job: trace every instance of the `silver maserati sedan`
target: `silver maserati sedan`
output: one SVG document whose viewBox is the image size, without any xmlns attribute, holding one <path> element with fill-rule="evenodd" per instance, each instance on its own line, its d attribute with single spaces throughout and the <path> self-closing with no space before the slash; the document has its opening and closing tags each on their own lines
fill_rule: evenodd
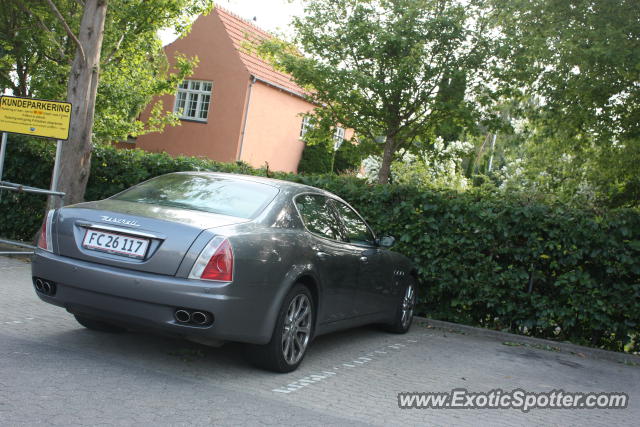
<svg viewBox="0 0 640 427">
<path fill-rule="evenodd" d="M 171 334 L 200 342 L 217 341 L 234 341 L 248 344 L 246 354 L 254 363 L 264 368 L 280 372 L 291 372 L 300 364 L 312 339 L 320 334 L 370 323 L 381 324 L 394 333 L 404 333 L 410 328 L 415 301 L 416 272 L 409 259 L 388 249 L 395 240 L 391 237 L 377 238 L 363 218 L 346 202 L 333 194 L 313 187 L 266 178 L 220 173 L 185 172 L 161 175 L 104 200 L 82 203 L 50 211 L 43 225 L 32 265 L 33 286 L 40 300 L 65 308 L 86 328 L 101 331 L 121 331 L 130 328 Z"/>
</svg>

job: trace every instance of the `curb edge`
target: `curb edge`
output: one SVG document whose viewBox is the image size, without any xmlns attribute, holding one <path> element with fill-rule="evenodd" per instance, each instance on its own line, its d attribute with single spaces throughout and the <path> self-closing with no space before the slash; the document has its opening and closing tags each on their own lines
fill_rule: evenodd
<svg viewBox="0 0 640 427">
<path fill-rule="evenodd" d="M 611 351 L 577 345 L 570 343 L 526 336 L 500 331 L 437 320 L 419 316 L 414 316 L 415 319 L 424 324 L 437 328 L 447 329 L 462 332 L 466 334 L 491 338 L 498 340 L 514 342 L 521 344 L 545 345 L 559 349 L 561 352 L 587 356 L 596 359 L 611 361 L 628 365 L 640 366 L 640 356 L 632 354 Z"/>
</svg>

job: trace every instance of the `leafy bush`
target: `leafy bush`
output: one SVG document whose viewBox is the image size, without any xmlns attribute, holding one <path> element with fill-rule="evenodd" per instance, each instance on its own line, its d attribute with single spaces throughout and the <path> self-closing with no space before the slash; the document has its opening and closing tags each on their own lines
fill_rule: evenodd
<svg viewBox="0 0 640 427">
<path fill-rule="evenodd" d="M 307 174 L 322 173 L 326 173 L 330 172 L 332 159 L 331 148 L 328 143 L 322 143 L 312 144 L 306 143 L 298 166 L 298 172 Z"/>
<path fill-rule="evenodd" d="M 338 149 L 334 151 L 334 134 L 336 130 L 332 117 L 328 116 L 321 110 L 315 110 L 314 114 L 304 118 L 309 121 L 305 126 L 306 131 L 303 137 L 305 145 L 298 167 L 298 172 L 306 174 L 339 173 L 351 172 L 358 169 L 364 157 L 371 149 L 370 144 L 363 143 L 355 144 L 353 139 L 343 140 Z"/>
<path fill-rule="evenodd" d="M 446 142 L 440 137 L 436 137 L 427 149 L 416 147 L 412 151 L 406 150 L 396 153 L 396 158 L 391 165 L 391 182 L 398 184 L 407 184 L 418 187 L 434 187 L 462 190 L 470 186 L 470 181 L 464 174 L 464 158 L 470 155 L 473 148 L 472 143 L 461 141 L 450 141 Z M 382 155 L 372 155 L 365 158 L 362 163 L 364 177 L 370 182 L 377 182 L 378 175 L 382 162 Z"/>
<path fill-rule="evenodd" d="M 29 142 L 28 138 L 17 135 L 10 135 L 8 139 L 7 150 L 2 180 L 43 188 L 49 188 L 55 153 L 55 143 L 38 140 L 34 142 Z M 0 190 L 0 237 L 30 241 L 32 241 L 42 221 L 46 205 L 44 196 L 26 193 Z"/>
<path fill-rule="evenodd" d="M 310 144 L 306 143 L 298 168 L 299 173 L 313 174 L 331 173 L 332 163 L 333 159 L 333 173 L 343 173 L 357 170 L 362 160 L 362 154 L 356 145 L 349 141 L 344 141 L 335 153 L 335 159 L 331 158 L 334 156 L 333 147 L 333 141 L 329 140 Z"/>
<path fill-rule="evenodd" d="M 433 318 L 546 338 L 563 340 L 615 350 L 639 351 L 636 341 L 640 328 L 640 214 L 633 210 L 619 210 L 597 214 L 593 212 L 546 205 L 513 195 L 505 199 L 503 195 L 471 191 L 463 193 L 440 190 L 418 190 L 414 187 L 384 185 L 366 186 L 357 180 L 337 179 L 329 177 L 302 177 L 299 181 L 335 192 L 359 209 L 378 233 L 394 235 L 399 241 L 396 250 L 409 256 L 416 265 L 421 287 L 419 310 Z"/>
<path fill-rule="evenodd" d="M 276 174 L 276 177 L 327 189 L 346 199 L 362 213 L 379 235 L 394 235 L 398 241 L 396 250 L 409 256 L 416 264 L 420 287 L 419 312 L 434 318 L 622 351 L 638 351 L 640 312 L 640 213 L 635 210 L 617 210 L 596 212 L 543 203 L 515 194 L 502 194 L 479 190 L 460 192 L 396 185 L 373 185 L 356 178 L 331 175 L 298 175 Z M 146 153 L 139 150 L 119 150 L 109 147 L 98 147 L 94 153 L 87 199 L 103 198 L 148 178 L 167 172 L 198 169 L 264 175 L 266 171 L 251 168 L 244 164 L 222 164 L 203 159 L 180 157 L 175 159 L 165 154 Z M 53 145 L 44 143 L 18 143 L 12 138 L 7 159 L 6 176 L 11 181 L 48 187 L 53 157 Z M 30 240 L 39 226 L 44 210 L 44 199 L 39 196 L 3 192 L 0 204 L 0 235 Z"/>
</svg>

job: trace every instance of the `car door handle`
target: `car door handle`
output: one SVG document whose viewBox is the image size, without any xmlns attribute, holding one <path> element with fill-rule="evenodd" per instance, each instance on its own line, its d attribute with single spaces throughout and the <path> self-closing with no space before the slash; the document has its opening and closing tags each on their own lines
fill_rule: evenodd
<svg viewBox="0 0 640 427">
<path fill-rule="evenodd" d="M 326 253 L 321 251 L 318 251 L 316 254 L 317 257 L 321 259 L 324 259 L 328 257 L 330 255 Z"/>
<path fill-rule="evenodd" d="M 362 262 L 366 262 L 368 261 L 368 257 L 364 256 L 362 256 L 358 259 Z"/>
</svg>

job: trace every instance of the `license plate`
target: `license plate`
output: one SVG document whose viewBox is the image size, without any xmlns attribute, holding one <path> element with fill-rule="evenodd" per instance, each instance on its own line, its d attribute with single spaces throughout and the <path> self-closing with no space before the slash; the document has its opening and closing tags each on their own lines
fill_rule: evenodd
<svg viewBox="0 0 640 427">
<path fill-rule="evenodd" d="M 92 229 L 88 229 L 84 237 L 82 245 L 86 249 L 110 253 L 123 256 L 140 259 L 145 257 L 149 243 L 148 239 L 134 237 L 127 235 Z"/>
</svg>

